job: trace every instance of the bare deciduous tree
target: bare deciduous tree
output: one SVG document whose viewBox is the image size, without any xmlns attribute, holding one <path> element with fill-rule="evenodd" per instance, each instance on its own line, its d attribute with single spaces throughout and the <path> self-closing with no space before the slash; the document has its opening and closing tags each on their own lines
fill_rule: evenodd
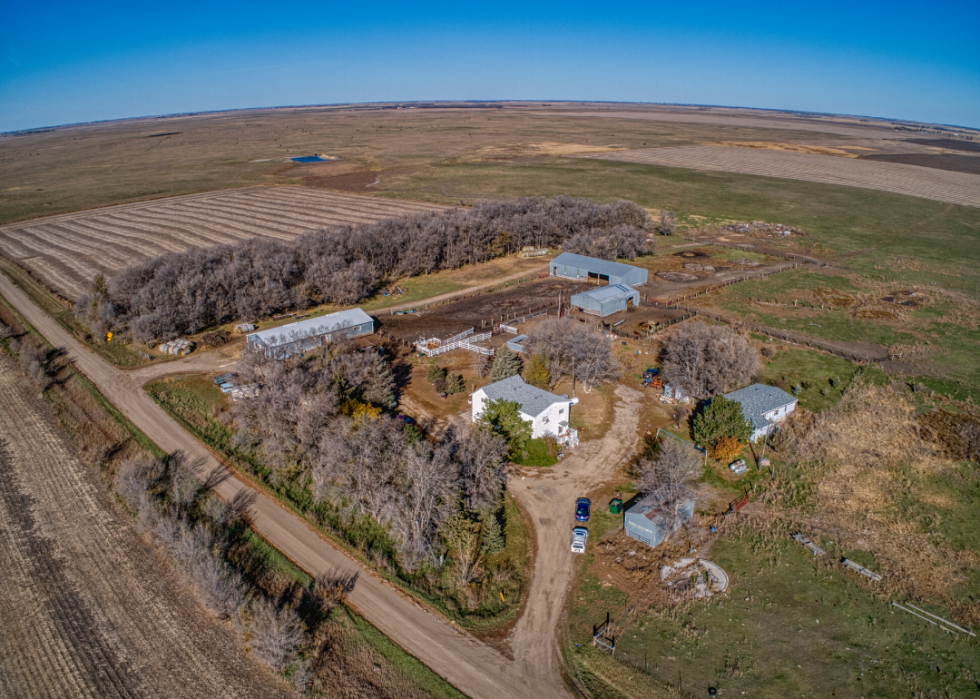
<svg viewBox="0 0 980 699">
<path fill-rule="evenodd" d="M 674 212 L 669 210 L 661 209 L 658 214 L 657 225 L 657 230 L 663 235 L 668 236 L 673 235 L 676 229 L 676 216 Z"/>
<path fill-rule="evenodd" d="M 553 387 L 564 378 L 578 379 L 585 383 L 587 390 L 619 375 L 619 366 L 612 354 L 606 338 L 567 318 L 549 317 L 529 333 L 528 349 L 530 353 L 542 356 L 547 362 Z"/>
<path fill-rule="evenodd" d="M 145 342 L 191 333 L 226 322 L 271 315 L 288 308 L 321 303 L 353 304 L 374 292 L 379 284 L 389 283 L 404 275 L 411 276 L 472 264 L 519 251 L 523 246 L 554 247 L 575 238 L 574 246 L 608 258 L 637 256 L 647 250 L 643 230 L 648 219 L 644 209 L 627 201 L 609 205 L 561 196 L 486 202 L 468 210 L 454 209 L 355 226 L 343 226 L 317 231 L 290 242 L 259 239 L 165 255 L 122 270 L 107 285 L 100 282 L 76 304 L 77 312 L 100 334 L 109 328 L 118 333 L 128 331 L 136 341 Z"/>
<path fill-rule="evenodd" d="M 276 608 L 274 604 L 263 599 L 254 600 L 251 610 L 251 623 L 248 627 L 248 636 L 247 645 L 257 658 L 268 665 L 277 672 L 281 672 L 291 665 L 298 657 L 300 649 L 305 639 L 303 625 L 296 613 L 289 607 Z"/>
<path fill-rule="evenodd" d="M 673 531 L 683 523 L 682 507 L 694 499 L 694 491 L 691 484 L 700 473 L 702 462 L 693 448 L 679 443 L 672 439 L 663 439 L 658 445 L 656 453 L 651 457 L 642 458 L 635 467 L 637 474 L 636 486 L 643 495 L 641 502 L 658 507 L 663 517 L 668 531 Z"/>
<path fill-rule="evenodd" d="M 661 353 L 661 362 L 664 375 L 668 380 L 684 389 L 689 395 L 701 398 L 714 393 L 723 392 L 748 382 L 759 371 L 761 366 L 758 354 L 745 337 L 724 326 L 712 326 L 700 321 L 690 321 L 681 324 L 665 338 Z"/>
</svg>

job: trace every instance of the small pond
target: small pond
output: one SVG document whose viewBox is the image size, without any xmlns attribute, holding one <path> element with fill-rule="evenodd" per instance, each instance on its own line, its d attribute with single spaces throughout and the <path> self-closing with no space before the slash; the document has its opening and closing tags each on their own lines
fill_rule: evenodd
<svg viewBox="0 0 980 699">
<path fill-rule="evenodd" d="M 310 156 L 303 156 L 290 158 L 290 160 L 300 163 L 327 162 L 325 161 L 329 160 L 318 155 L 312 155 Z"/>
</svg>

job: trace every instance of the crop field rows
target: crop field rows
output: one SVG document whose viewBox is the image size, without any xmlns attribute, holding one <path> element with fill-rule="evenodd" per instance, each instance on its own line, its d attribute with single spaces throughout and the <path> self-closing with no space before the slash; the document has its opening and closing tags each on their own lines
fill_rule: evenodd
<svg viewBox="0 0 980 699">
<path fill-rule="evenodd" d="M 243 662 L 233 636 L 201 608 L 186 586 L 141 538 L 99 483 L 98 476 L 78 460 L 57 425 L 37 397 L 37 389 L 22 376 L 10 358 L 0 355 L 0 449 L 0 567 L 0 618 L 4 619 L 0 642 L 0 696 L 53 698 L 158 696 L 179 697 L 222 696 L 290 696 L 290 692 L 252 662 Z"/>
<path fill-rule="evenodd" d="M 607 160 L 709 171 L 718 171 L 849 186 L 890 192 L 980 208 L 980 176 L 911 165 L 813 154 L 786 152 L 735 147 L 695 145 L 644 149 L 580 155 L 575 157 Z"/>
<path fill-rule="evenodd" d="M 375 222 L 389 218 L 443 209 L 432 205 L 286 187 L 251 187 L 123 205 L 0 226 L 0 252 L 23 265 L 58 293 L 73 299 L 89 287 L 97 273 L 109 274 L 146 258 L 193 247 L 229 243 L 245 238 L 259 237 L 289 240 L 324 226 Z"/>
</svg>

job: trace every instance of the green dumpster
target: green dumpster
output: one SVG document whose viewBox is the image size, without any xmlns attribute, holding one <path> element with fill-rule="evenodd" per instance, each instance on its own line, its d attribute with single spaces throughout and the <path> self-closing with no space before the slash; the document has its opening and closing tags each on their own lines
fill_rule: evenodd
<svg viewBox="0 0 980 699">
<path fill-rule="evenodd" d="M 615 498 L 609 502 L 609 509 L 610 513 L 618 515 L 621 514 L 623 505 L 622 500 L 618 498 Z"/>
</svg>

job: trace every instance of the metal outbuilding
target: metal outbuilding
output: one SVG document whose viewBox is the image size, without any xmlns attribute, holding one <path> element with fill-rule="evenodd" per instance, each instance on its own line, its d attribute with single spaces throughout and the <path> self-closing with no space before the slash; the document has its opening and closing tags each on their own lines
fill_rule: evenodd
<svg viewBox="0 0 980 699">
<path fill-rule="evenodd" d="M 640 294 L 634 288 L 621 284 L 613 284 L 604 287 L 573 295 L 570 300 L 572 306 L 577 307 L 585 313 L 604 317 L 628 309 L 631 300 L 634 308 L 640 304 Z"/>
<path fill-rule="evenodd" d="M 665 519 L 659 507 L 651 505 L 637 503 L 627 510 L 624 517 L 624 528 L 626 536 L 642 542 L 652 547 L 656 547 L 674 532 L 668 530 Z M 680 505 L 681 521 L 686 522 L 693 518 L 694 510 L 694 500 L 689 500 Z"/>
<path fill-rule="evenodd" d="M 248 349 L 264 351 L 268 356 L 279 359 L 300 355 L 337 337 L 356 337 L 371 334 L 374 329 L 374 320 L 360 308 L 356 308 L 327 315 L 300 321 L 246 335 Z"/>
<path fill-rule="evenodd" d="M 506 346 L 512 351 L 516 353 L 521 353 L 525 351 L 525 347 L 523 343 L 528 340 L 528 336 L 525 334 L 521 334 L 506 342 Z"/>
<path fill-rule="evenodd" d="M 639 267 L 570 253 L 562 253 L 552 260 L 549 265 L 549 272 L 551 276 L 579 279 L 585 279 L 594 278 L 598 281 L 607 280 L 610 285 L 620 284 L 631 287 L 646 284 L 648 279 L 648 270 Z"/>
</svg>

